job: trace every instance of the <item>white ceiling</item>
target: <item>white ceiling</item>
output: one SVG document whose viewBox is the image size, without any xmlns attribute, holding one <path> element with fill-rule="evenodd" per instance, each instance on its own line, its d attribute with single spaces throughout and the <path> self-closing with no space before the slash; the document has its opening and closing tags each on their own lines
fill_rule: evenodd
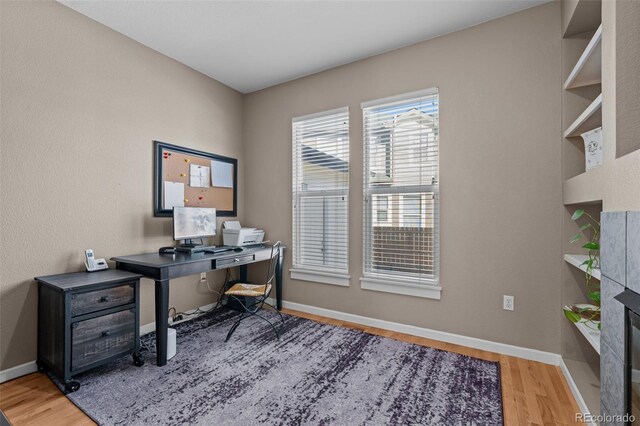
<svg viewBox="0 0 640 426">
<path fill-rule="evenodd" d="M 525 0 L 331 1 L 156 1 L 58 0 L 63 4 L 143 44 L 207 75 L 243 93 L 254 91 L 435 37 L 550 1 L 548 0 Z"/>
</svg>

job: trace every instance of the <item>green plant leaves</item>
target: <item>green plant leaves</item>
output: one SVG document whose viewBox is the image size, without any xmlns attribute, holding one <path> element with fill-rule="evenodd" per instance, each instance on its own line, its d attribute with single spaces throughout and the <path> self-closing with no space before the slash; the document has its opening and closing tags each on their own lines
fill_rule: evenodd
<svg viewBox="0 0 640 426">
<path fill-rule="evenodd" d="M 578 229 L 581 231 L 583 231 L 593 226 L 589 223 L 588 223 L 583 225 Z"/>
<path fill-rule="evenodd" d="M 582 233 L 578 233 L 571 238 L 570 243 L 574 243 L 582 238 Z"/>
<path fill-rule="evenodd" d="M 600 246 L 599 247 L 599 243 L 591 242 L 589 242 L 585 244 L 581 247 L 583 248 L 591 250 L 599 250 Z"/>
<path fill-rule="evenodd" d="M 563 311 L 565 315 L 571 322 L 576 323 L 580 321 L 581 317 L 576 313 L 570 310 L 565 310 L 567 309 L 563 310 Z"/>
<path fill-rule="evenodd" d="M 595 292 L 590 292 L 587 297 L 597 305 L 599 306 L 600 304 L 600 291 L 593 291 Z"/>
<path fill-rule="evenodd" d="M 584 215 L 585 211 L 582 209 L 577 209 L 573 214 L 571 219 L 575 221 L 576 220 L 577 220 Z"/>
</svg>

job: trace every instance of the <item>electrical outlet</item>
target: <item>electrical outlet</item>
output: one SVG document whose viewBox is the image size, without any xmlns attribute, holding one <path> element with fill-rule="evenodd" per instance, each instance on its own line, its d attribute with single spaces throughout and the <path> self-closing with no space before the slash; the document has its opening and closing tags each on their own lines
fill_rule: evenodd
<svg viewBox="0 0 640 426">
<path fill-rule="evenodd" d="M 202 272 L 200 276 L 200 281 L 205 281 L 207 280 L 207 276 L 205 272 Z"/>
<path fill-rule="evenodd" d="M 505 310 L 514 311 L 514 296 L 504 295 L 503 298 L 503 309 Z"/>
</svg>

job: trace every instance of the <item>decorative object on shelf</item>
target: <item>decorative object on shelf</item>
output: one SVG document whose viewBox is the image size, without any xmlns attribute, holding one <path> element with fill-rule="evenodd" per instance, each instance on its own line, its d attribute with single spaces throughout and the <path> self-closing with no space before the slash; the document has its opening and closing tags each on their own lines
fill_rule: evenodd
<svg viewBox="0 0 640 426">
<path fill-rule="evenodd" d="M 585 166 L 587 171 L 602 165 L 603 163 L 603 144 L 602 127 L 599 127 L 593 130 L 580 134 L 584 141 L 585 151 Z"/>
<path fill-rule="evenodd" d="M 588 258 L 579 266 L 586 266 L 585 275 L 589 301 L 593 301 L 593 305 L 579 304 L 564 307 L 563 310 L 566 317 L 574 323 L 583 322 L 587 327 L 600 330 L 601 326 L 600 321 L 600 291 L 599 286 L 594 286 L 592 277 L 594 269 L 599 268 L 599 250 L 600 222 L 582 209 L 577 209 L 572 216 L 572 220 L 577 223 L 581 218 L 586 217 L 588 221 L 579 227 L 579 232 L 571 238 L 570 243 L 574 243 L 584 238 L 588 241 L 581 247 L 588 250 Z M 585 234 L 586 232 L 590 232 L 590 239 Z"/>
</svg>

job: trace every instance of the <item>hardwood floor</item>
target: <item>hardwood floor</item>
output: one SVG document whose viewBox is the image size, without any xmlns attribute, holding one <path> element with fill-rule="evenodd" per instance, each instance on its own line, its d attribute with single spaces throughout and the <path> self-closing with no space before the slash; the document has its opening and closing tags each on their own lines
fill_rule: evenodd
<svg viewBox="0 0 640 426">
<path fill-rule="evenodd" d="M 403 341 L 467 355 L 483 359 L 500 362 L 505 425 L 564 425 L 575 424 L 575 415 L 579 409 L 559 368 L 554 366 L 452 344 L 360 325 L 291 310 L 283 309 L 286 313 L 338 326 L 348 327 Z M 34 373 L 0 385 L 0 407 L 13 425 L 89 425 L 94 424 L 87 416 L 65 397 L 43 373 Z"/>
</svg>

